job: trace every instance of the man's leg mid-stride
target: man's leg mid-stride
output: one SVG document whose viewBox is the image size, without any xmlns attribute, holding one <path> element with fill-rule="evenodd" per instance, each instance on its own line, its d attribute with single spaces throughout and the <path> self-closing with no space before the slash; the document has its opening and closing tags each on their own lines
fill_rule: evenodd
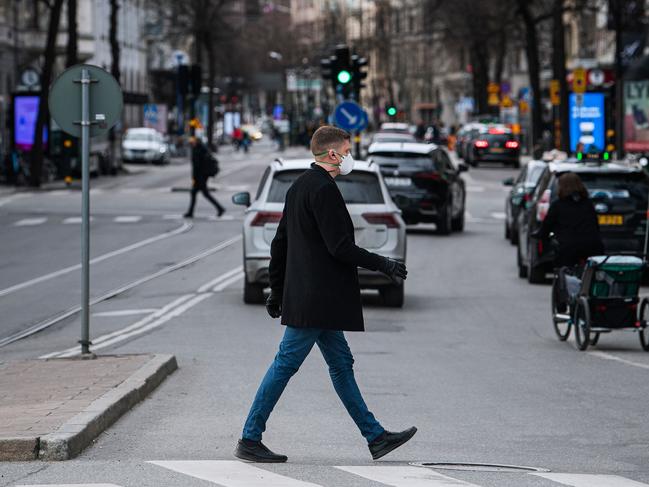
<svg viewBox="0 0 649 487">
<path fill-rule="evenodd" d="M 319 337 L 317 343 L 329 367 L 330 376 L 335 389 L 343 404 L 365 438 L 368 442 L 368 446 L 373 459 L 379 459 L 410 440 L 417 430 L 415 426 L 400 432 L 388 432 L 382 427 L 367 407 L 356 382 L 353 371 L 354 360 L 343 331 L 322 331 Z"/>
<path fill-rule="evenodd" d="M 313 347 L 322 331 L 315 329 L 304 329 L 287 326 L 277 354 L 273 362 L 266 373 L 258 389 L 244 426 L 242 437 L 239 441 L 234 455 L 244 460 L 273 463 L 287 461 L 287 456 L 274 454 L 260 442 L 265 429 L 268 418 L 290 379 L 297 371 Z"/>
</svg>

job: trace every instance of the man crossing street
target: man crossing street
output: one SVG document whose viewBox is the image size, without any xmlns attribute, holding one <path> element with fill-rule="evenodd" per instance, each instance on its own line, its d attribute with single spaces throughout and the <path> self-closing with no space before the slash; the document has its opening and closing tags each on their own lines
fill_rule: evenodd
<svg viewBox="0 0 649 487">
<path fill-rule="evenodd" d="M 396 433 L 386 431 L 369 410 L 363 399 L 353 373 L 354 360 L 343 331 L 363 331 L 364 327 L 357 267 L 381 272 L 395 280 L 405 279 L 408 273 L 404 264 L 364 250 L 355 245 L 353 224 L 334 178 L 351 173 L 354 162 L 350 152 L 350 134 L 340 129 L 326 125 L 318 129 L 312 137 L 311 150 L 316 158 L 310 169 L 298 178 L 287 192 L 284 212 L 271 247 L 269 274 L 271 292 L 266 304 L 269 316 L 279 318 L 286 329 L 277 354 L 259 387 L 245 423 L 242 436 L 237 445 L 234 455 L 241 459 L 256 462 L 285 462 L 288 457 L 273 452 L 260 441 L 270 415 L 289 380 L 297 371 L 316 343 L 327 363 L 334 387 L 344 406 L 366 440 L 372 457 L 378 459 L 407 442 L 417 432 L 415 427 Z"/>
</svg>

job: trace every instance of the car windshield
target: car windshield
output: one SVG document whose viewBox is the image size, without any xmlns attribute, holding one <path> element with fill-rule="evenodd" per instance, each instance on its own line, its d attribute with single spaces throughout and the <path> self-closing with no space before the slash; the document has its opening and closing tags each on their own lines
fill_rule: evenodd
<svg viewBox="0 0 649 487">
<path fill-rule="evenodd" d="M 376 134 L 373 139 L 373 142 L 414 142 L 416 141 L 415 137 L 409 134 L 389 134 Z"/>
<path fill-rule="evenodd" d="M 512 136 L 507 134 L 486 134 L 479 137 L 482 139 L 487 141 L 491 144 L 495 143 L 499 143 L 503 144 L 508 141 L 512 140 Z"/>
<path fill-rule="evenodd" d="M 126 140 L 133 141 L 154 141 L 157 139 L 156 138 L 155 134 L 149 133 L 144 133 L 140 132 L 138 133 L 127 133 L 125 137 Z"/>
<path fill-rule="evenodd" d="M 586 174 L 578 174 L 589 191 L 591 198 L 596 199 L 610 199 L 631 198 L 642 203 L 646 207 L 647 196 L 649 189 L 648 181 L 642 173 L 616 174 Z"/>
<path fill-rule="evenodd" d="M 362 171 L 356 171 L 344 176 L 340 176 L 334 179 L 342 194 L 344 201 L 348 204 L 383 204 L 384 200 L 380 185 L 376 174 Z M 288 170 L 275 173 L 271 185 L 267 201 L 271 203 L 282 203 L 285 201 L 286 193 L 297 177 L 303 173 L 303 170 Z"/>
</svg>

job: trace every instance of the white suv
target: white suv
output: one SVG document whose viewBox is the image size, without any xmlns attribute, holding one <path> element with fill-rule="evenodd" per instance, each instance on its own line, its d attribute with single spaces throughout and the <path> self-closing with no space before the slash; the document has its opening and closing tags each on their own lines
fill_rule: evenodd
<svg viewBox="0 0 649 487">
<path fill-rule="evenodd" d="M 283 211 L 286 192 L 299 175 L 309 168 L 312 161 L 308 159 L 292 160 L 276 160 L 269 165 L 264 173 L 253 202 L 248 192 L 233 194 L 232 201 L 236 204 L 247 206 L 243 227 L 244 241 L 244 268 L 245 272 L 244 303 L 261 303 L 264 299 L 264 289 L 269 285 L 268 268 L 270 257 L 270 245 L 275 235 Z M 349 175 L 336 177 L 336 181 L 344 198 L 355 228 L 356 244 L 380 255 L 405 262 L 406 254 L 406 228 L 399 209 L 392 201 L 377 165 L 356 160 L 354 170 Z M 396 284 L 381 273 L 359 268 L 359 281 L 362 288 L 377 289 L 386 305 L 394 307 L 402 307 L 404 298 L 403 282 Z"/>
</svg>

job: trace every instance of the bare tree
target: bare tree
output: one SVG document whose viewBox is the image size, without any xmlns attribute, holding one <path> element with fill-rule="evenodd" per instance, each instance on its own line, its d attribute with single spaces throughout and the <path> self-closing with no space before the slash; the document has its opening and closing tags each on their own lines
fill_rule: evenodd
<svg viewBox="0 0 649 487">
<path fill-rule="evenodd" d="M 72 66 L 78 63 L 78 38 L 77 15 L 77 0 L 67 0 L 67 31 L 66 62 L 66 67 Z"/>
<path fill-rule="evenodd" d="M 111 54 L 111 66 L 110 71 L 114 78 L 119 82 L 121 77 L 120 62 L 120 46 L 118 38 L 118 14 L 120 6 L 119 0 L 110 0 L 109 33 L 109 42 Z M 115 163 L 116 157 L 115 158 L 116 151 L 115 147 L 116 137 L 116 130 L 113 126 L 109 131 L 108 137 L 109 139 L 109 147 L 110 167 L 113 174 L 117 172 L 117 167 Z"/>
<path fill-rule="evenodd" d="M 65 0 L 53 0 L 50 6 L 48 28 L 44 53 L 44 61 L 42 70 L 39 107 L 35 126 L 34 143 L 31 154 L 30 175 L 30 184 L 36 187 L 40 186 L 41 182 L 43 159 L 44 155 L 43 138 L 43 130 L 47 118 L 48 110 L 48 101 L 49 89 L 52 78 L 54 65 L 56 58 L 56 41 L 58 33 L 63 2 Z"/>
</svg>

